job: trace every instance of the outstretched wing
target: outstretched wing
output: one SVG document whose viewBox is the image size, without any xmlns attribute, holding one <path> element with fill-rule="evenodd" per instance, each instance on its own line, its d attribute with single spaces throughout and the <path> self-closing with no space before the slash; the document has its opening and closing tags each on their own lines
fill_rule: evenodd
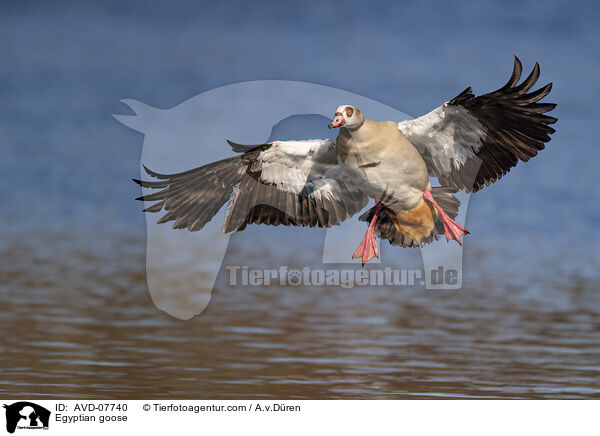
<svg viewBox="0 0 600 436">
<path fill-rule="evenodd" d="M 539 78 L 540 69 L 537 63 L 528 77 L 518 86 L 523 68 L 520 60 L 515 56 L 513 73 L 506 85 L 496 91 L 475 97 L 470 87 L 453 99 L 424 116 L 399 123 L 399 128 L 409 141 L 417 147 L 427 164 L 431 175 L 436 176 L 442 185 L 470 191 L 477 191 L 499 179 L 520 161 L 527 161 L 544 148 L 554 130 L 550 125 L 556 122 L 556 118 L 543 114 L 555 108 L 556 104 L 537 102 L 551 91 L 552 82 L 533 92 L 528 92 Z"/>
<path fill-rule="evenodd" d="M 144 167 L 147 173 L 159 181 L 149 181 L 133 180 L 143 187 L 162 190 L 137 198 L 146 201 L 158 201 L 144 210 L 148 212 L 167 211 L 160 219 L 159 223 L 175 221 L 173 228 L 187 228 L 191 231 L 200 230 L 229 201 L 227 213 L 223 227 L 223 233 L 242 230 L 249 224 L 308 226 L 328 227 L 336 225 L 354 215 L 366 205 L 368 198 L 358 191 L 352 178 L 357 176 L 346 167 L 338 165 L 335 143 L 330 140 L 312 140 L 308 141 L 277 141 L 266 144 L 247 146 L 228 141 L 234 150 L 243 154 L 180 173 L 167 175 L 156 173 Z"/>
</svg>

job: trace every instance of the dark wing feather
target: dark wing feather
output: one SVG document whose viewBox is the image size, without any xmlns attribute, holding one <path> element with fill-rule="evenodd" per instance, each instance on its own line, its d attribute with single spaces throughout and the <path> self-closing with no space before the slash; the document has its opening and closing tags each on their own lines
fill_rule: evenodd
<svg viewBox="0 0 600 436">
<path fill-rule="evenodd" d="M 230 199 L 236 181 L 244 170 L 243 161 L 238 157 L 233 157 L 187 171 L 175 174 L 160 174 L 143 167 L 149 175 L 161 180 L 157 182 L 151 181 L 133 180 L 145 188 L 161 189 L 160 191 L 141 196 L 135 200 L 148 201 L 157 201 L 159 202 L 146 208 L 145 212 L 159 212 L 164 209 L 166 213 L 159 219 L 158 223 L 174 221 L 173 228 L 187 228 L 192 231 L 201 229 L 221 208 Z"/>
</svg>

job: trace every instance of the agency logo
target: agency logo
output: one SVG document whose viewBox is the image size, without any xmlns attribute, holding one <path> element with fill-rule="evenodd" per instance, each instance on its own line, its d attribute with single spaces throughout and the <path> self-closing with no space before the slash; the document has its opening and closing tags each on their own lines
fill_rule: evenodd
<svg viewBox="0 0 600 436">
<path fill-rule="evenodd" d="M 7 405 L 2 406 L 6 409 L 6 428 L 9 433 L 14 433 L 16 429 L 48 429 L 50 416 L 51 412 L 43 407 L 31 402 L 22 401 Z"/>
</svg>

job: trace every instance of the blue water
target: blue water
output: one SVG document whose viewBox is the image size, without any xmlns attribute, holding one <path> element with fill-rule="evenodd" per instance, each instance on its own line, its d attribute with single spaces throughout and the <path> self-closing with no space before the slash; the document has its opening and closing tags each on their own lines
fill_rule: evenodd
<svg viewBox="0 0 600 436">
<path fill-rule="evenodd" d="M 598 278 L 599 193 L 596 184 L 600 156 L 597 138 L 597 102 L 600 95 L 599 7 L 597 2 L 559 1 L 373 2 L 351 1 L 328 3 L 306 1 L 249 3 L 177 2 L 158 4 L 112 1 L 97 3 L 2 2 L 0 6 L 0 175 L 0 248 L 3 255 L 3 271 L 10 278 L 4 297 L 17 292 L 34 306 L 38 298 L 50 298 L 56 288 L 67 301 L 84 285 L 102 294 L 103 305 L 131 289 L 144 286 L 143 250 L 146 225 L 139 203 L 133 201 L 141 192 L 129 179 L 138 176 L 143 136 L 116 122 L 111 114 L 129 112 L 118 100 L 130 97 L 159 108 L 170 108 L 204 91 L 235 82 L 264 79 L 298 80 L 331 86 L 363 95 L 415 116 L 431 110 L 471 85 L 476 92 L 488 92 L 505 83 L 511 71 L 513 54 L 519 56 L 527 71 L 538 60 L 542 71 L 540 85 L 552 81 L 555 87 L 547 100 L 559 104 L 553 115 L 559 118 L 551 143 L 535 159 L 512 170 L 505 178 L 472 197 L 466 221 L 471 234 L 465 246 L 467 260 L 464 279 L 476 289 L 523 289 L 516 300 L 528 301 L 530 291 L 541 306 L 584 286 L 586 298 L 563 308 L 584 332 L 598 328 L 595 308 L 582 320 L 577 311 L 597 300 L 588 286 Z M 122 273 L 115 261 L 135 255 L 141 256 Z M 485 304 L 496 311 L 505 306 L 487 295 Z M 263 310 L 265 302 L 249 299 L 247 309 Z M 87 312 L 91 326 L 107 317 Z M 423 309 L 432 303 L 419 297 L 411 303 Z M 383 351 L 394 332 L 386 331 L 386 340 L 376 345 Z M 28 275 L 39 261 L 42 266 L 35 278 Z M 304 395 L 334 395 L 320 389 Z M 15 323 L 7 310 L 1 322 Z M 437 388 L 427 385 L 418 392 L 433 392 Z M 229 373 L 227 380 L 249 375 Z M 60 318 L 43 318 L 53 326 Z M 105 272 L 88 276 L 90 270 Z M 77 357 L 88 362 L 86 353 Z M 180 396 L 195 392 L 177 391 Z M 341 316 L 340 325 L 350 321 Z"/>
</svg>

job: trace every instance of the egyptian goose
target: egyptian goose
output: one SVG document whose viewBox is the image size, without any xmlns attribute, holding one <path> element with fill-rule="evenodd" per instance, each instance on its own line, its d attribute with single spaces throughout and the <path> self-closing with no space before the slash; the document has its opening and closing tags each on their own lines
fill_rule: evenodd
<svg viewBox="0 0 600 436">
<path fill-rule="evenodd" d="M 146 208 L 145 212 L 167 211 L 158 222 L 175 221 L 173 229 L 200 230 L 229 201 L 222 232 L 242 231 L 249 224 L 309 226 L 330 227 L 350 218 L 366 206 L 371 197 L 376 205 L 358 219 L 369 223 L 367 231 L 353 258 L 361 258 L 363 264 L 378 255 L 376 236 L 402 247 L 421 246 L 434 240 L 443 232 L 448 240 L 456 240 L 460 245 L 462 236 L 470 232 L 454 221 L 460 202 L 453 194 L 460 190 L 475 192 L 499 179 L 520 161 L 527 161 L 546 145 L 555 129 L 549 126 L 558 120 L 543 114 L 555 108 L 554 103 L 537 103 L 551 91 L 552 83 L 530 93 L 541 71 L 537 63 L 528 77 L 519 85 L 522 69 L 521 61 L 515 57 L 512 75 L 506 85 L 496 91 L 475 97 L 470 87 L 451 100 L 427 114 L 415 119 L 401 122 L 368 120 L 358 108 L 350 105 L 339 106 L 329 127 L 340 129 L 336 140 L 277 141 L 258 145 L 242 145 L 228 141 L 236 156 L 177 174 L 159 174 L 144 167 L 147 173 L 159 181 L 133 180 L 143 187 L 162 190 L 142 196 L 136 200 L 159 202 Z M 441 187 L 430 187 L 429 176 L 436 176 Z"/>
</svg>

